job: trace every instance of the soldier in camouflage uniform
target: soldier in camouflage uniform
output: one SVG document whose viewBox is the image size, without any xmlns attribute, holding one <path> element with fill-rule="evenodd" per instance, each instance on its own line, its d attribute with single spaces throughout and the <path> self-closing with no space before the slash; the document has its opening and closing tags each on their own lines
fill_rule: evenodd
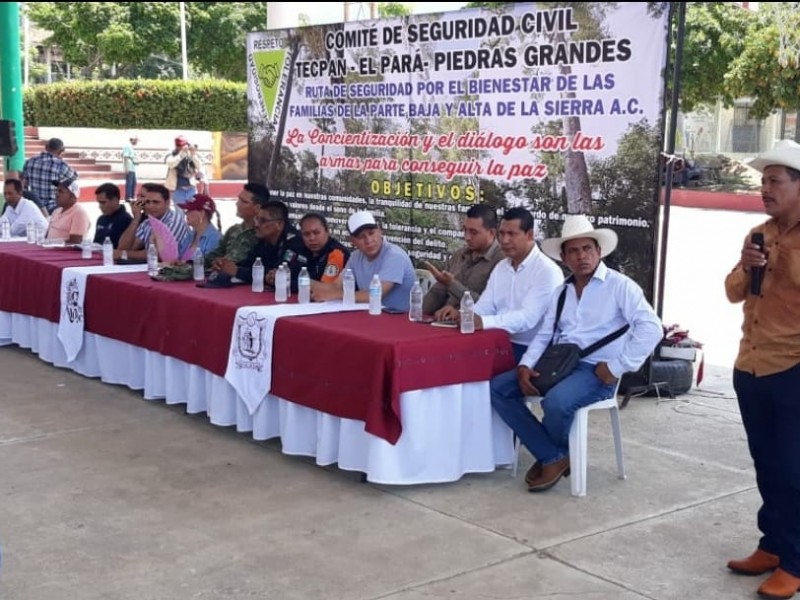
<svg viewBox="0 0 800 600">
<path fill-rule="evenodd" d="M 227 260 L 233 263 L 238 263 L 246 258 L 257 242 L 255 224 L 255 219 L 261 207 L 269 201 L 269 191 L 265 186 L 255 183 L 246 183 L 239 194 L 237 201 L 237 216 L 242 219 L 242 222 L 232 226 L 226 231 L 219 245 L 205 256 L 205 268 L 221 269 L 221 263 Z"/>
</svg>

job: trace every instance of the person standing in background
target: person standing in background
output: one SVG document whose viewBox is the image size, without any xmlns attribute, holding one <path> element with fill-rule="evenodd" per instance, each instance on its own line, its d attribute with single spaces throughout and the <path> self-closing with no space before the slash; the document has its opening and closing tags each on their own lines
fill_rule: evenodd
<svg viewBox="0 0 800 600">
<path fill-rule="evenodd" d="M 743 334 L 734 368 L 733 382 L 762 501 L 757 517 L 757 525 L 762 534 L 755 551 L 747 558 L 728 561 L 728 568 L 737 574 L 760 575 L 774 571 L 758 588 L 758 594 L 768 598 L 792 598 L 800 587 L 800 402 L 797 397 L 800 386 L 800 144 L 784 139 L 771 150 L 750 161 L 749 165 L 762 172 L 761 193 L 765 211 L 770 218 L 750 231 L 744 241 L 739 261 L 725 281 L 726 296 L 733 303 L 744 302 Z"/>
<path fill-rule="evenodd" d="M 70 183 L 78 178 L 77 172 L 62 159 L 65 148 L 63 141 L 58 138 L 50 138 L 47 143 L 44 151 L 38 155 L 27 160 L 23 166 L 22 177 L 23 187 L 32 191 L 39 203 L 40 207 L 47 211 L 46 215 L 51 214 L 58 206 L 56 195 L 57 188 L 53 186 L 53 181 Z"/>
<path fill-rule="evenodd" d="M 185 135 L 175 137 L 173 150 L 166 156 L 165 161 L 167 168 L 167 177 L 164 185 L 171 193 L 171 197 L 175 206 L 191 200 L 197 192 L 195 174 L 202 171 L 203 166 Z"/>
<path fill-rule="evenodd" d="M 129 143 L 124 146 L 122 150 L 123 167 L 125 174 L 125 196 L 127 201 L 133 201 L 136 196 L 137 177 L 136 172 L 138 161 L 137 154 L 135 148 L 138 142 L 138 136 L 133 133 L 129 139 Z"/>
</svg>

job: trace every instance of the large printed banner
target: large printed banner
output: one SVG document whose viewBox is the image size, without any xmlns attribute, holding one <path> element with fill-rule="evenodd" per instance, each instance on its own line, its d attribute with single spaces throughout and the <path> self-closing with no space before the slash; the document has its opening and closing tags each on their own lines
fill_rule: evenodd
<svg viewBox="0 0 800 600">
<path fill-rule="evenodd" d="M 620 246 L 608 261 L 652 292 L 658 208 L 658 158 L 662 135 L 663 75 L 667 51 L 668 3 L 576 3 L 514 4 L 498 9 L 466 9 L 449 13 L 311 27 L 251 34 L 248 38 L 248 90 L 250 131 L 248 167 L 249 180 L 263 182 L 290 206 L 295 219 L 312 210 L 326 215 L 336 236 L 347 242 L 346 219 L 353 210 L 371 209 L 381 221 L 387 238 L 405 247 L 415 259 L 442 261 L 462 243 L 461 222 L 470 205 L 481 202 L 503 209 L 519 205 L 527 206 L 536 218 L 537 238 L 558 234 L 564 213 L 590 214 L 597 227 L 612 227 L 620 236 Z"/>
</svg>

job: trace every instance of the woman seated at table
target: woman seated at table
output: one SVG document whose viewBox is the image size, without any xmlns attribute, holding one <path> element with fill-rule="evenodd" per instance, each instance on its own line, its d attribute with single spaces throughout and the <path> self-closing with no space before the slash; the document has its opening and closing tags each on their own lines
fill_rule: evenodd
<svg viewBox="0 0 800 600">
<path fill-rule="evenodd" d="M 200 248 L 204 255 L 215 249 L 219 244 L 222 237 L 220 216 L 213 199 L 207 195 L 197 193 L 189 202 L 179 205 L 186 213 L 186 220 L 193 232 L 193 237 L 190 246 L 185 255 L 192 256 L 196 248 Z M 217 228 L 212 224 L 211 219 L 215 213 L 217 218 Z"/>
</svg>

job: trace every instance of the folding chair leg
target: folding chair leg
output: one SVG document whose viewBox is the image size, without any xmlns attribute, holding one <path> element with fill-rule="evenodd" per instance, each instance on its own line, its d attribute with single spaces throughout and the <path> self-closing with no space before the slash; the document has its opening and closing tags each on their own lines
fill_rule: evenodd
<svg viewBox="0 0 800 600">
<path fill-rule="evenodd" d="M 588 410 L 582 408 L 577 410 L 570 430 L 569 439 L 570 462 L 571 476 L 570 474 L 571 488 L 571 492 L 573 496 L 585 496 L 587 485 L 586 479 L 587 475 L 588 431 Z"/>
<path fill-rule="evenodd" d="M 609 411 L 612 429 L 613 433 L 618 473 L 618 478 L 624 480 L 626 477 L 622 447 L 621 425 L 620 424 L 619 409 L 612 407 Z"/>
<path fill-rule="evenodd" d="M 514 439 L 514 460 L 513 462 L 511 476 L 515 479 L 517 475 L 518 471 L 519 456 L 520 452 L 521 443 L 519 438 L 515 434 Z"/>
</svg>

